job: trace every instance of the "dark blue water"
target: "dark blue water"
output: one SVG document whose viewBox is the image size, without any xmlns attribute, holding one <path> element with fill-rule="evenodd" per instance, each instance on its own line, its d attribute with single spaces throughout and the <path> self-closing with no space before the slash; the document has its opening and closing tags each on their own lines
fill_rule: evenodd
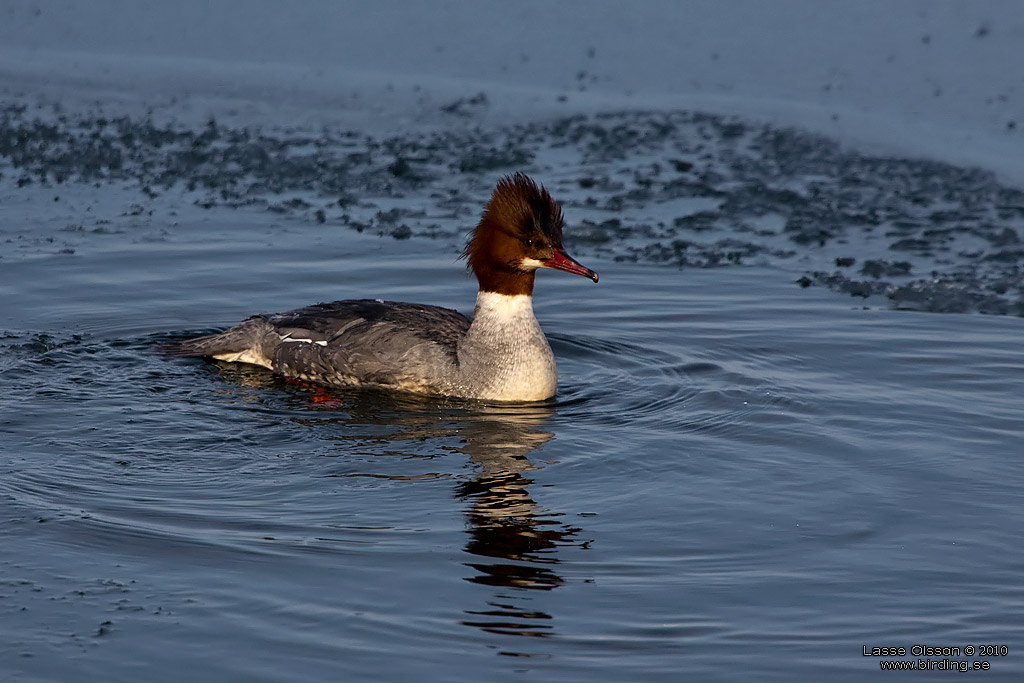
<svg viewBox="0 0 1024 683">
<path fill-rule="evenodd" d="M 793 274 L 766 265 L 701 269 L 618 262 L 583 251 L 579 259 L 600 272 L 600 285 L 554 272 L 539 276 L 535 307 L 559 360 L 560 390 L 554 403 L 529 407 L 491 406 L 352 390 L 327 392 L 283 381 L 258 368 L 164 357 L 157 348 L 166 339 L 226 326 L 244 317 L 334 298 L 370 296 L 471 309 L 475 285 L 455 260 L 457 240 L 398 241 L 246 211 L 192 212 L 154 217 L 137 230 L 79 235 L 72 254 L 41 245 L 0 261 L 0 680 L 264 680 L 859 681 L 878 676 L 880 658 L 862 656 L 862 647 L 1008 645 L 1008 656 L 951 657 L 991 662 L 985 680 L 1020 680 L 1024 615 L 1024 511 L 1022 318 L 905 312 L 820 289 L 800 290 Z M 3 214 L 10 232 L 17 210 L 8 203 Z M 915 680 L 947 680 L 949 672 L 934 671 Z"/>
</svg>

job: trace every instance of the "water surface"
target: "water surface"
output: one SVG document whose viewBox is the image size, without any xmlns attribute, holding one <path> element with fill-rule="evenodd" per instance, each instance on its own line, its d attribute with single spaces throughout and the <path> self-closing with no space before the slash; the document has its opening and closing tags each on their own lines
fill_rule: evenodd
<svg viewBox="0 0 1024 683">
<path fill-rule="evenodd" d="M 157 345 L 167 339 L 226 326 L 246 316 L 328 299 L 366 295 L 471 308 L 474 284 L 455 261 L 456 240 L 392 240 L 252 212 L 183 215 L 171 229 L 86 236 L 71 254 L 41 252 L 0 265 L 2 340 L 0 443 L 0 642 L 5 680 L 422 680 L 425 671 L 438 680 L 741 680 L 864 680 L 880 666 L 861 646 L 1005 644 L 1011 652 L 984 675 L 1003 681 L 1020 677 L 1022 514 L 1020 318 L 899 312 L 820 289 L 802 290 L 774 266 L 691 269 L 579 257 L 602 274 L 599 286 L 558 272 L 540 275 L 535 307 L 558 358 L 561 378 L 557 399 L 539 406 L 511 407 L 354 391 L 325 391 L 283 381 L 258 368 L 161 356 Z"/>
<path fill-rule="evenodd" d="M 494 681 L 864 680 L 881 666 L 863 647 L 1007 645 L 984 677 L 1021 678 L 1022 479 L 1021 248 L 1024 193 L 984 171 L 848 149 L 822 137 L 728 117 L 690 112 L 614 112 L 487 128 L 456 106 L 439 130 L 383 137 L 339 127 L 262 129 L 215 120 L 194 128 L 145 115 L 20 104 L 0 108 L 0 680 L 411 680 Z M 602 274 L 599 285 L 562 273 L 540 273 L 535 308 L 559 361 L 560 389 L 554 401 L 532 406 L 503 406 L 357 390 L 329 391 L 276 378 L 259 368 L 164 356 L 162 342 L 224 328 L 246 317 L 339 298 L 376 297 L 471 309 L 476 283 L 454 259 L 498 176 L 521 168 L 539 178 L 565 206 L 569 252 Z"/>
</svg>

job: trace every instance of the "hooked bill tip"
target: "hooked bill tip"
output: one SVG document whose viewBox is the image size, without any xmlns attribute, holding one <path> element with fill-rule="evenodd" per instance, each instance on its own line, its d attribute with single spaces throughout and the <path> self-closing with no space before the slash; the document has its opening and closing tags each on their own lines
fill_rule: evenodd
<svg viewBox="0 0 1024 683">
<path fill-rule="evenodd" d="M 542 263 L 542 267 L 556 269 L 575 274 L 587 277 L 594 282 L 598 282 L 598 274 L 594 271 L 582 265 L 567 255 L 563 249 L 556 247 L 553 251 L 553 256 Z"/>
</svg>

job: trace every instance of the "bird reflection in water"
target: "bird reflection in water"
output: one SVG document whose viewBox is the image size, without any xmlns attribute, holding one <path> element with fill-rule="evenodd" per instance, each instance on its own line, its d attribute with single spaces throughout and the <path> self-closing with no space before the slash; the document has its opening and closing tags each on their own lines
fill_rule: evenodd
<svg viewBox="0 0 1024 683">
<path fill-rule="evenodd" d="M 465 563 L 477 574 L 466 579 L 474 583 L 508 589 L 551 590 L 565 582 L 557 572 L 557 546 L 571 543 L 580 529 L 560 523 L 555 515 L 536 504 L 527 489 L 531 481 L 524 473 L 537 469 L 526 456 L 555 436 L 538 428 L 550 416 L 553 409 L 543 406 L 510 408 L 494 408 L 474 416 L 461 433 L 467 443 L 462 449 L 479 468 L 479 474 L 457 486 L 456 495 L 470 504 L 467 510 L 469 540 L 465 549 L 467 553 L 490 561 Z M 552 633 L 551 616 L 541 611 L 520 607 L 515 602 L 528 598 L 518 590 L 501 593 L 489 605 L 490 609 L 466 612 L 472 617 L 462 622 L 490 632 L 529 636 L 544 636 Z"/>
<path fill-rule="evenodd" d="M 538 505 L 530 496 L 528 472 L 541 469 L 527 457 L 555 436 L 541 429 L 555 411 L 548 405 L 489 406 L 456 400 L 397 395 L 358 389 L 350 394 L 276 379 L 261 369 L 218 364 L 222 375 L 228 375 L 234 385 L 286 388 L 286 401 L 299 400 L 302 406 L 348 414 L 349 424 L 386 429 L 386 437 L 377 432 L 375 439 L 387 444 L 388 454 L 396 454 L 403 443 L 420 452 L 424 441 L 443 451 L 468 455 L 476 472 L 456 485 L 455 496 L 467 503 L 466 512 L 468 540 L 464 551 L 478 560 L 463 563 L 474 572 L 464 580 L 496 589 L 484 609 L 467 609 L 462 623 L 492 633 L 537 637 L 553 635 L 552 615 L 528 605 L 533 600 L 528 591 L 549 591 L 565 583 L 557 571 L 559 545 L 582 544 L 575 538 L 581 529 L 559 522 L 558 515 Z M 407 475 L 362 475 L 407 480 L 419 478 Z M 521 652 L 505 652 L 512 655 L 529 656 Z"/>
</svg>

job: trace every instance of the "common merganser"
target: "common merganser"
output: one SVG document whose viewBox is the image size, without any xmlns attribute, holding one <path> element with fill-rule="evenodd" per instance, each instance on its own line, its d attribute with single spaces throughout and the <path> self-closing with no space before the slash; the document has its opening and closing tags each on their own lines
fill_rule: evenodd
<svg viewBox="0 0 1024 683">
<path fill-rule="evenodd" d="M 329 386 L 373 385 L 418 393 L 498 401 L 542 401 L 555 395 L 557 374 L 553 353 L 533 313 L 532 298 L 536 269 L 556 269 L 598 280 L 598 274 L 569 257 L 562 246 L 563 217 L 560 205 L 528 176 L 519 173 L 501 178 L 463 253 L 480 286 L 472 321 L 454 310 L 434 306 L 367 299 L 322 303 L 283 313 L 254 316 L 221 333 L 173 344 L 173 353 L 261 365 L 286 377 Z"/>
</svg>

